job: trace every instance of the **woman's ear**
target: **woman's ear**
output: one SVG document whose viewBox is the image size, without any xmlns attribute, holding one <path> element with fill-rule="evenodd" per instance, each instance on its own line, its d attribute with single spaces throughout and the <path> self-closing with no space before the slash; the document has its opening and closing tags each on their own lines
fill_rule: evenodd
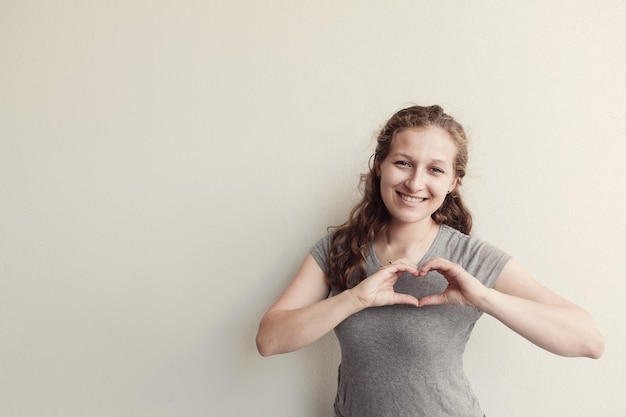
<svg viewBox="0 0 626 417">
<path fill-rule="evenodd" d="M 375 157 L 374 162 L 374 171 L 377 177 L 379 178 L 381 177 L 381 173 L 380 164 L 377 157 L 376 159 Z"/>
<path fill-rule="evenodd" d="M 449 194 L 456 189 L 457 186 L 459 181 L 458 182 L 459 178 L 457 177 L 456 176 L 449 188 L 448 193 Z"/>
</svg>

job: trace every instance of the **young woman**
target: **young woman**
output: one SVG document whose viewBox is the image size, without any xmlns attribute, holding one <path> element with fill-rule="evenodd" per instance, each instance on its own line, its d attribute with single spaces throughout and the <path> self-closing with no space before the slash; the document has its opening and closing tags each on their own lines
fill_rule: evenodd
<svg viewBox="0 0 626 417">
<path fill-rule="evenodd" d="M 497 248 L 470 235 L 472 220 L 459 191 L 467 164 L 467 140 L 463 127 L 438 106 L 413 106 L 394 114 L 380 132 L 370 172 L 363 176 L 364 197 L 353 209 L 347 221 L 318 242 L 307 256 L 295 278 L 261 320 L 257 338 L 258 351 L 264 356 L 293 351 L 309 345 L 334 328 L 341 347 L 341 361 L 335 411 L 337 417 L 428 416 L 484 416 L 462 369 L 462 355 L 473 326 L 484 311 L 535 344 L 558 355 L 600 358 L 604 348 L 603 338 L 588 312 L 540 285 L 514 260 Z"/>
</svg>

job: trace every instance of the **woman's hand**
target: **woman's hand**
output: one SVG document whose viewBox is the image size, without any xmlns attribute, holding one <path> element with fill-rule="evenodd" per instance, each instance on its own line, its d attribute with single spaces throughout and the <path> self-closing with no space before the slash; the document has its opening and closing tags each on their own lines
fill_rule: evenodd
<svg viewBox="0 0 626 417">
<path fill-rule="evenodd" d="M 402 274 L 409 272 L 417 277 L 420 274 L 416 267 L 405 259 L 401 259 L 382 267 L 376 272 L 358 284 L 353 290 L 357 298 L 364 308 L 398 304 L 408 304 L 418 307 L 420 304 L 416 298 L 407 294 L 398 293 L 394 291 L 394 285 Z"/>
<path fill-rule="evenodd" d="M 477 303 L 487 289 L 483 284 L 470 274 L 461 266 L 445 259 L 439 258 L 434 258 L 425 262 L 419 272 L 419 276 L 424 276 L 429 272 L 434 270 L 440 273 L 448 282 L 448 286 L 442 293 L 425 296 L 419 300 L 420 306 L 445 304 L 461 306 L 465 306 L 477 308 Z"/>
</svg>

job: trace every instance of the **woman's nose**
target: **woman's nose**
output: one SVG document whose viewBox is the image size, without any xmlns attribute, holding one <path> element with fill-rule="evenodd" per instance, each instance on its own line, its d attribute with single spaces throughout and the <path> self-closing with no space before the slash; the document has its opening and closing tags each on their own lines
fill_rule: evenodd
<svg viewBox="0 0 626 417">
<path fill-rule="evenodd" d="M 416 191 L 420 190 L 423 186 L 423 179 L 424 179 L 422 171 L 415 169 L 407 179 L 406 184 L 407 188 L 411 191 Z"/>
</svg>

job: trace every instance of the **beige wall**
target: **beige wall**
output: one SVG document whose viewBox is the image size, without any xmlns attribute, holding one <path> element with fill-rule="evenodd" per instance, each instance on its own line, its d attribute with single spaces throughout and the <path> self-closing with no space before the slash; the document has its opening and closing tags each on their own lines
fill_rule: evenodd
<svg viewBox="0 0 626 417">
<path fill-rule="evenodd" d="M 358 174 L 365 169 L 375 131 L 393 111 L 412 103 L 438 103 L 465 124 L 473 140 L 470 173 L 464 188 L 476 219 L 476 233 L 519 258 L 545 285 L 590 309 L 607 337 L 606 355 L 599 361 L 558 358 L 538 349 L 489 317 L 480 321 L 466 352 L 466 368 L 488 416 L 619 416 L 626 410 L 625 254 L 626 66 L 626 3 L 619 1 L 232 1 L 84 1 L 42 2 L 15 0 L 0 3 L 0 416 L 59 416 L 219 416 L 330 417 L 339 351 L 332 335 L 297 353 L 264 359 L 255 352 L 254 339 L 258 320 L 289 280 L 311 245 L 333 224 L 341 222 L 354 201 Z"/>
</svg>

